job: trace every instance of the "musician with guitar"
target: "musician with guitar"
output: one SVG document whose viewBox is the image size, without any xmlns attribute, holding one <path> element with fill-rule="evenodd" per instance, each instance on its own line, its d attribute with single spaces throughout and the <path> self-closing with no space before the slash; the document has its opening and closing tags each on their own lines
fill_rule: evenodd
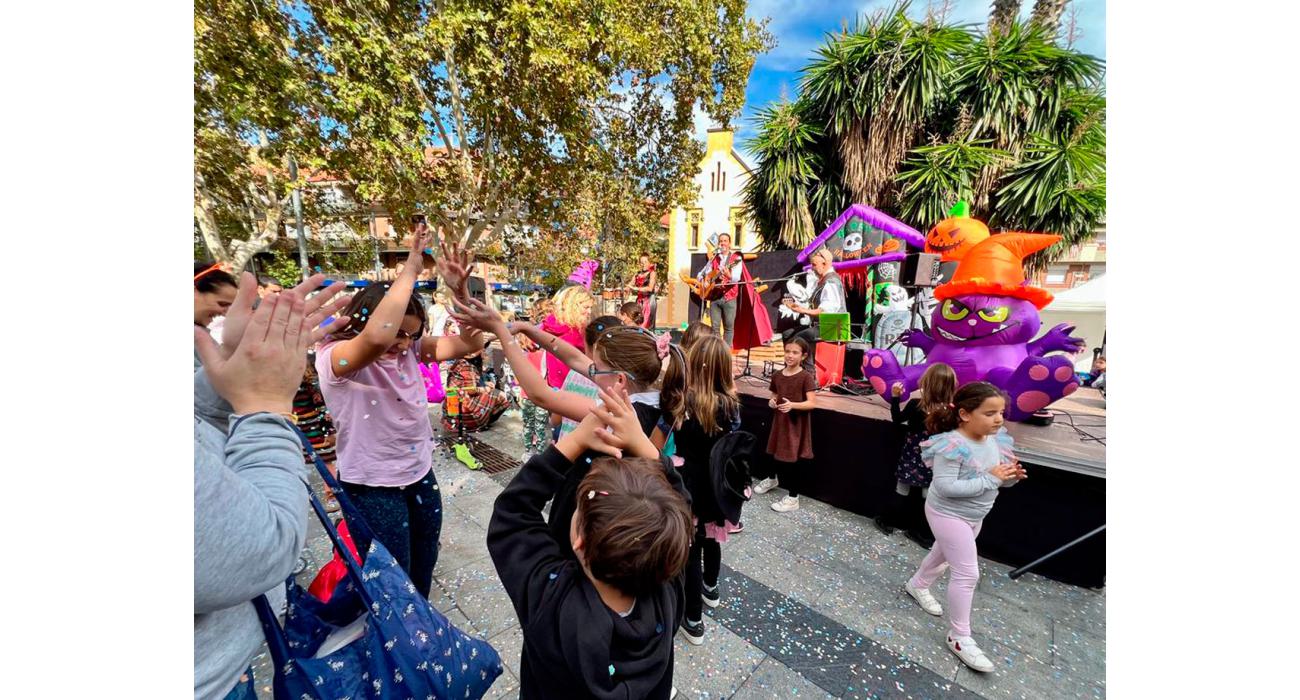
<svg viewBox="0 0 1300 700">
<path fill-rule="evenodd" d="M 695 275 L 700 282 L 702 299 L 709 302 L 709 315 L 713 329 L 724 337 L 728 348 L 732 347 L 739 292 L 739 284 L 742 278 L 743 256 L 731 250 L 731 238 L 729 234 L 724 233 L 718 236 L 715 254 L 703 268 Z"/>
<path fill-rule="evenodd" d="M 822 244 L 808 258 L 816 281 L 809 299 L 810 307 L 798 305 L 790 295 L 783 299 L 783 304 L 797 313 L 815 317 L 825 313 L 845 313 L 847 309 L 845 292 L 842 281 L 833 268 L 833 254 Z M 786 339 L 788 343 L 792 337 L 803 337 L 815 351 L 819 337 L 819 328 L 814 324 L 791 333 Z M 805 355 L 803 368 L 813 372 L 815 353 Z"/>
</svg>

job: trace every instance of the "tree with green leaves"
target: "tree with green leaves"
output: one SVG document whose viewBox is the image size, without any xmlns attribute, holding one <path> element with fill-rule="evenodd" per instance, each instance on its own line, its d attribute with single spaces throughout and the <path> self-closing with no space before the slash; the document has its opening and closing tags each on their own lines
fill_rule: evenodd
<svg viewBox="0 0 1300 700">
<path fill-rule="evenodd" d="M 289 179 L 289 159 L 296 156 L 301 164 L 321 151 L 319 133 L 306 113 L 312 101 L 308 71 L 292 54 L 290 20 L 274 0 L 199 0 L 195 3 L 194 210 L 196 229 L 210 255 L 234 270 L 242 270 L 254 254 L 267 248 L 281 232 L 292 189 L 298 184 Z"/>
<path fill-rule="evenodd" d="M 693 109 L 698 105 L 712 120 L 725 125 L 738 115 L 756 54 L 772 44 L 763 24 L 745 18 L 746 0 L 595 0 L 578 4 L 564 0 L 400 0 L 339 3 L 328 0 L 262 1 L 202 0 L 196 10 L 196 133 L 220 132 L 221 157 L 209 139 L 196 141 L 196 217 L 213 252 L 236 263 L 267 244 L 281 222 L 289 188 L 282 173 L 289 155 L 303 168 L 328 172 L 351 183 L 360 204 L 380 204 L 399 222 L 418 212 L 472 247 L 489 235 L 515 244 L 540 231 L 552 242 L 581 230 L 644 231 L 657 222 L 659 211 L 683 201 L 702 149 L 693 139 Z M 244 224 L 237 255 L 218 246 L 222 223 L 215 209 Z M 575 199 L 604 197 L 603 207 L 573 206 Z M 236 173 L 239 182 L 220 181 L 219 172 Z M 244 206 L 255 188 L 257 206 Z"/>
<path fill-rule="evenodd" d="M 851 202 L 867 203 L 924 229 L 939 221 L 958 200 L 970 201 L 973 215 L 1000 229 L 1060 233 L 1065 239 L 1056 249 L 1033 259 L 1039 266 L 1062 249 L 1091 235 L 1105 214 L 1105 105 L 1102 61 L 1057 44 L 1043 27 L 1012 20 L 986 32 L 947 23 L 941 12 L 917 21 L 907 16 L 908 4 L 901 4 L 831 38 L 803 72 L 799 99 L 761 112 L 756 137 L 750 144 L 760 158 L 747 202 L 769 246 L 796 246 L 812 237 L 801 232 L 826 226 Z M 808 208 L 812 224 L 786 225 L 776 214 Z"/>
</svg>

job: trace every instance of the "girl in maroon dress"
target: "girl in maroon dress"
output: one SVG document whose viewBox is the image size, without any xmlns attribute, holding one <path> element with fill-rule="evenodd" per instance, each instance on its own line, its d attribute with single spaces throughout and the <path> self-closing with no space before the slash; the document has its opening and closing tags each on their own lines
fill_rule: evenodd
<svg viewBox="0 0 1300 700">
<path fill-rule="evenodd" d="M 811 353 L 811 347 L 802 337 L 793 337 L 784 344 L 784 369 L 773 374 L 769 388 L 773 392 L 768 404 L 774 411 L 767 451 L 777 464 L 778 477 L 765 479 L 753 490 L 761 494 L 781 484 L 788 490 L 788 495 L 770 505 L 776 512 L 786 512 L 798 509 L 798 461 L 813 459 L 811 432 L 811 411 L 815 406 L 816 380 L 814 374 L 801 366 Z"/>
</svg>

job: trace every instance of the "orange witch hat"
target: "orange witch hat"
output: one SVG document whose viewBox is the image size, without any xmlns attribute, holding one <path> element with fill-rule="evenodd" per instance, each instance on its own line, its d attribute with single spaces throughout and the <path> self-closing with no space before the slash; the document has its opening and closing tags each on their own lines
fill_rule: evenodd
<svg viewBox="0 0 1300 700">
<path fill-rule="evenodd" d="M 1028 285 L 1023 273 L 1023 261 L 1026 256 L 1049 247 L 1061 239 L 1059 235 L 1009 232 L 990 236 L 969 250 L 959 263 L 952 280 L 936 288 L 933 296 L 940 301 L 961 295 L 978 294 L 1014 297 L 1028 301 L 1041 309 L 1052 301 L 1053 295 L 1045 289 Z"/>
</svg>

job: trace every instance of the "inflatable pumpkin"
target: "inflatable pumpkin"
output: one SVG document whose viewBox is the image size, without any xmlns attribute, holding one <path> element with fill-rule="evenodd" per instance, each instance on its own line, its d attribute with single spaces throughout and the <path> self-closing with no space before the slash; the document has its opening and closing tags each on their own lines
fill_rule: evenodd
<svg viewBox="0 0 1300 700">
<path fill-rule="evenodd" d="M 960 261 L 971 248 L 989 238 L 990 232 L 984 223 L 969 216 L 969 205 L 964 201 L 958 201 L 949 212 L 949 217 L 941 221 L 932 228 L 925 238 L 925 252 L 940 255 L 943 262 Z"/>
</svg>

